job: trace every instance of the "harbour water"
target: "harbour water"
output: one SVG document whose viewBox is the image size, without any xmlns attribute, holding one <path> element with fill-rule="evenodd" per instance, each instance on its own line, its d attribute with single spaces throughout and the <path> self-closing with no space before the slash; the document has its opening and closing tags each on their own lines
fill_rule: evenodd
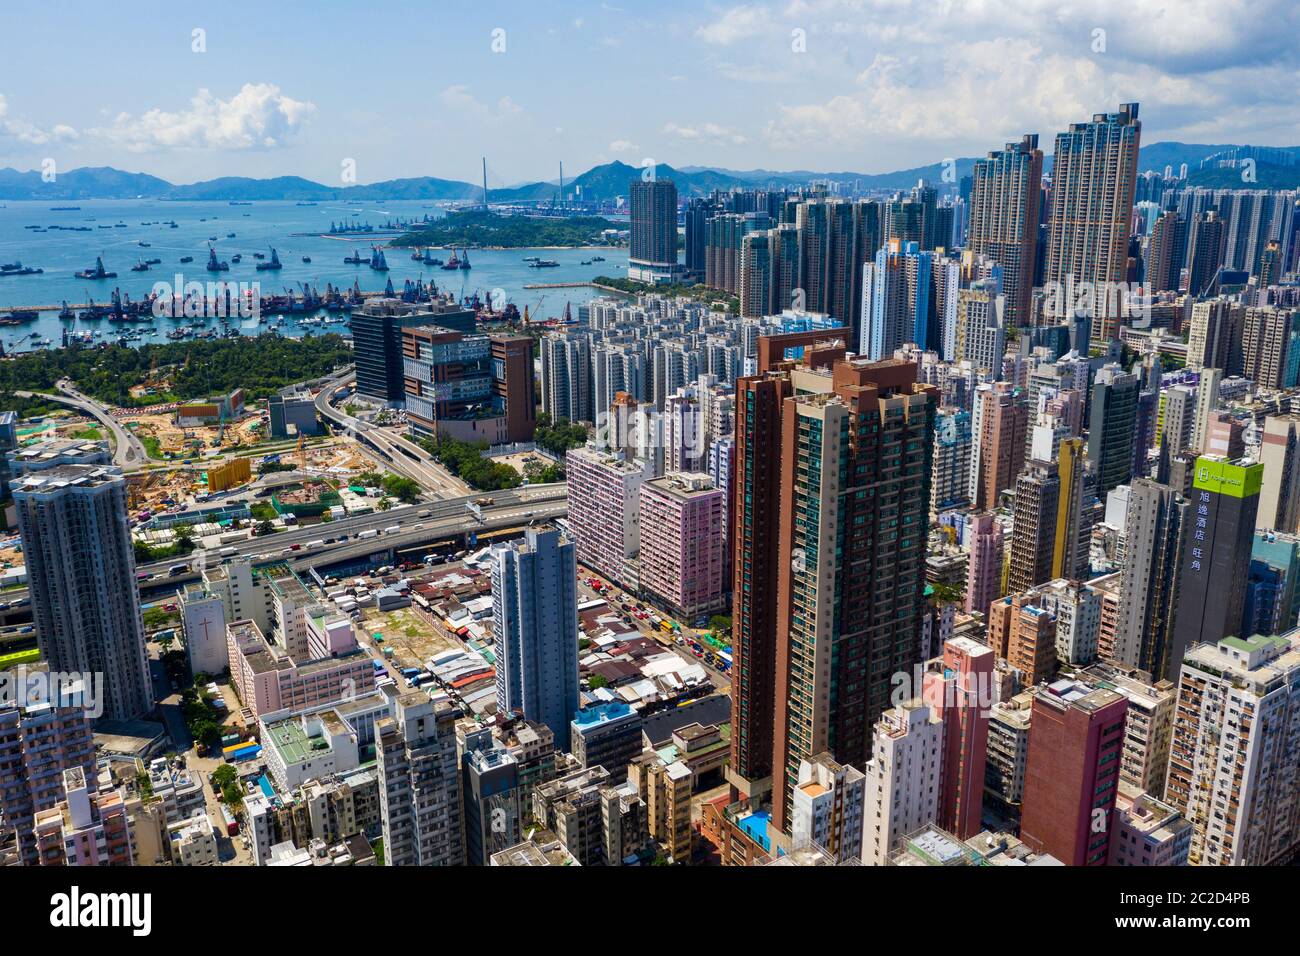
<svg viewBox="0 0 1300 956">
<path fill-rule="evenodd" d="M 411 249 L 385 249 L 388 273 L 343 261 L 358 251 L 367 259 L 372 245 L 382 245 L 399 233 L 379 230 L 384 222 L 442 216 L 446 209 L 429 201 L 300 204 L 290 201 L 260 201 L 248 205 L 223 202 L 170 202 L 151 200 L 79 200 L 57 202 L 7 201 L 0 205 L 0 261 L 44 270 L 38 274 L 0 277 L 0 316 L 13 308 L 109 302 L 116 287 L 138 302 L 160 282 L 174 285 L 178 274 L 184 282 L 259 283 L 262 295 L 301 290 L 304 282 L 324 293 L 327 282 L 350 289 L 355 281 L 363 292 L 380 292 L 390 279 L 398 291 L 406 280 L 430 282 L 462 299 L 476 294 L 485 301 L 494 289 L 504 290 L 506 301 L 540 319 L 562 316 L 566 303 L 576 307 L 599 293 L 588 287 L 525 289 L 528 284 L 582 283 L 601 275 L 626 276 L 627 250 L 623 248 L 470 250 L 471 270 L 450 271 L 411 260 Z M 61 321 L 53 310 L 19 326 L 0 327 L 0 340 L 8 352 L 61 344 L 63 330 L 99 329 L 102 340 L 115 340 L 128 331 L 103 322 Z M 131 325 L 132 344 L 163 342 L 175 322 L 159 319 L 152 325 Z M 287 336 L 345 330 L 338 315 L 328 324 L 289 322 L 278 329 Z M 353 234 L 344 239 L 320 237 L 334 222 L 374 225 L 375 235 Z M 92 280 L 74 278 L 75 272 L 94 267 L 97 256 L 117 278 Z M 284 268 L 277 271 L 256 271 L 256 252 L 269 258 L 273 246 Z M 231 269 L 211 274 L 205 269 L 210 244 Z M 525 257 L 538 257 L 560 263 L 552 268 L 532 268 Z M 161 259 L 146 272 L 131 272 L 131 267 L 146 259 Z M 265 329 L 254 324 L 240 323 L 250 335 Z M 433 252 L 434 257 L 446 260 L 451 250 Z"/>
</svg>

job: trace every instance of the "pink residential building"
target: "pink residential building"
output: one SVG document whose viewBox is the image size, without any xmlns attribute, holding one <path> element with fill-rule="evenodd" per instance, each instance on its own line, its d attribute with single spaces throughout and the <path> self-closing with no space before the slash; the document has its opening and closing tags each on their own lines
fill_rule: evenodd
<svg viewBox="0 0 1300 956">
<path fill-rule="evenodd" d="M 310 647 L 332 649 L 331 656 L 298 661 L 278 645 L 269 642 L 254 621 L 233 621 L 227 628 L 231 683 L 243 704 L 257 716 L 281 710 L 294 711 L 356 697 L 370 692 L 376 686 L 372 659 L 359 650 L 349 621 L 338 617 L 327 619 L 322 609 L 316 608 L 311 614 L 304 611 Z M 339 622 L 347 625 L 346 635 Z"/>
<path fill-rule="evenodd" d="M 943 721 L 941 774 L 938 825 L 964 840 L 973 837 L 984 829 L 981 822 L 988 738 L 988 723 L 994 700 L 994 673 L 996 656 L 992 648 L 966 637 L 955 637 L 944 642 L 943 656 L 932 661 L 924 676 L 923 701 Z"/>
<path fill-rule="evenodd" d="M 47 866 L 128 866 L 134 864 L 130 825 L 122 792 L 112 787 L 90 787 L 84 768 L 72 767 L 63 772 L 63 801 L 36 814 L 34 824 L 35 841 L 40 864 Z"/>
<path fill-rule="evenodd" d="M 565 457 L 568 488 L 568 525 L 577 543 L 577 561 L 602 575 L 628 587 L 635 587 L 635 575 L 627 562 L 637 555 L 640 541 L 640 486 L 649 475 L 649 466 L 641 460 L 630 460 L 622 453 L 613 453 L 591 445 L 569 451 Z"/>
<path fill-rule="evenodd" d="M 652 595 L 670 612 L 688 622 L 725 609 L 725 491 L 714 486 L 709 476 L 703 473 L 680 473 L 645 482 L 640 489 L 641 537 L 639 578 L 642 590 Z"/>
<path fill-rule="evenodd" d="M 969 549 L 965 610 L 969 613 L 978 612 L 987 616 L 989 605 L 1000 595 L 1003 560 L 1003 530 L 993 514 L 986 512 L 972 515 L 968 520 L 967 534 Z"/>
</svg>

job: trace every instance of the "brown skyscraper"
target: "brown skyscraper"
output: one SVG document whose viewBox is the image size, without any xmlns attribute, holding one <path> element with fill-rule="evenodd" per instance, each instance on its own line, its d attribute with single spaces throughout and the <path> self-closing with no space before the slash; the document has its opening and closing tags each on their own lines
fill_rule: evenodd
<svg viewBox="0 0 1300 956">
<path fill-rule="evenodd" d="M 1127 698 L 1112 690 L 1095 690 L 1081 683 L 1061 680 L 1037 692 L 1033 702 L 1022 809 L 1021 839 L 1034 851 L 1050 853 L 1067 866 L 1105 865 L 1108 859 L 1124 738 Z"/>
<path fill-rule="evenodd" d="M 775 574 L 777 604 L 775 719 L 773 770 L 773 824 L 777 831 L 789 832 L 792 795 L 802 760 L 827 751 L 838 761 L 863 768 L 871 755 L 871 726 L 890 705 L 894 673 L 909 672 L 919 660 L 932 442 L 937 389 L 916 383 L 916 364 L 893 359 L 884 361 L 837 361 L 831 368 L 791 373 L 794 396 L 783 401 L 779 510 L 780 536 Z"/>
<path fill-rule="evenodd" d="M 1004 150 L 988 152 L 987 158 L 974 162 L 970 203 L 970 225 L 966 249 L 977 254 L 987 255 L 1002 267 L 1002 291 L 1006 298 L 1006 326 L 1012 329 L 1028 324 L 1036 258 L 1043 157 L 1036 134 L 1026 134 L 1020 143 L 1008 143 Z"/>
<path fill-rule="evenodd" d="M 759 338 L 758 375 L 737 379 L 735 414 L 735 469 L 730 510 L 734 548 L 733 575 L 733 667 L 731 672 L 732 724 L 729 781 L 738 795 L 760 797 L 771 788 L 776 667 L 776 587 L 780 504 L 781 418 L 783 401 L 792 395 L 791 371 L 796 365 L 784 359 L 786 349 L 804 347 L 804 363 L 818 364 L 843 357 L 844 329 Z"/>
<path fill-rule="evenodd" d="M 1001 490 L 1012 488 L 1024 462 L 1028 414 L 1025 396 L 1007 382 L 979 385 L 975 391 L 972 419 L 971 502 L 978 511 L 995 507 Z"/>
<path fill-rule="evenodd" d="M 1049 312 L 1056 318 L 1068 317 L 1072 300 L 1089 290 L 1095 304 L 1091 340 L 1103 345 L 1118 337 L 1120 318 L 1113 293 L 1127 279 L 1129 238 L 1135 191 L 1141 126 L 1136 103 L 1122 104 L 1117 114 L 1095 114 L 1090 122 L 1071 124 L 1070 129 L 1056 136 L 1052 176 L 1050 220 L 1044 276 Z"/>
</svg>

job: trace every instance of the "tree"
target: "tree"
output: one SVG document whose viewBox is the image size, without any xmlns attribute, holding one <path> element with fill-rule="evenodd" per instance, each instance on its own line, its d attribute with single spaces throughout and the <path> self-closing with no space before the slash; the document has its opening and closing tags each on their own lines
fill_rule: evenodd
<svg viewBox="0 0 1300 956">
<path fill-rule="evenodd" d="M 381 497 L 377 504 L 378 510 L 385 512 L 392 508 L 392 500 L 387 495 Z"/>
<path fill-rule="evenodd" d="M 261 520 L 255 527 L 255 534 L 258 536 L 265 536 L 275 533 L 276 529 L 273 523 L 268 520 Z"/>
</svg>

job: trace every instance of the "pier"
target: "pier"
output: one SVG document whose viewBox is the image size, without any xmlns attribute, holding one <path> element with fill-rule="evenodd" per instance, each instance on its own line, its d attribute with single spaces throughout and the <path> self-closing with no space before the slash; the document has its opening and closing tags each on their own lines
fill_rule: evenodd
<svg viewBox="0 0 1300 956">
<path fill-rule="evenodd" d="M 554 283 L 530 283 L 523 286 L 524 289 L 550 289 L 573 288 L 581 288 L 594 287 L 594 283 L 587 281 L 574 281 L 576 282 Z"/>
</svg>

